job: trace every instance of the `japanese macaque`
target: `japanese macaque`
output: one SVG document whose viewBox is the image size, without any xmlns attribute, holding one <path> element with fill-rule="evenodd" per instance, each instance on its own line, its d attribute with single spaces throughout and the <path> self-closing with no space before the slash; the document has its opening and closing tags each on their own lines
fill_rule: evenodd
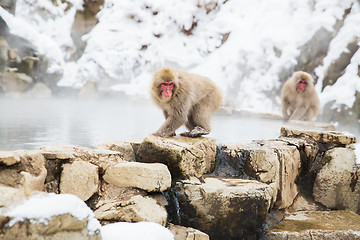
<svg viewBox="0 0 360 240">
<path fill-rule="evenodd" d="M 208 134 L 211 129 L 210 124 L 212 115 L 220 106 L 222 99 L 222 95 L 219 89 L 209 78 L 198 75 L 175 70 L 170 68 L 162 68 L 155 71 L 152 82 L 151 95 L 156 104 L 163 110 L 165 121 L 161 127 L 153 134 L 162 137 L 176 136 L 175 131 L 184 124 L 189 131 L 181 134 L 182 136 L 193 137 L 197 137 Z"/>
<path fill-rule="evenodd" d="M 282 107 L 282 111 L 283 117 L 287 120 L 303 120 L 310 121 L 317 116 L 319 109 L 319 99 L 316 91 L 314 87 L 314 81 L 310 74 L 302 71 L 297 71 L 286 81 L 282 89 L 281 95 Z"/>
</svg>

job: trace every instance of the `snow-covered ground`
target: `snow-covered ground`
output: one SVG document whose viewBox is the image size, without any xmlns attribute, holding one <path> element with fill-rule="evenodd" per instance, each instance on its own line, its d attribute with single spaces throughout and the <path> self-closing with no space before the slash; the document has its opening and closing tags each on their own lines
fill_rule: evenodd
<svg viewBox="0 0 360 240">
<path fill-rule="evenodd" d="M 53 62 L 51 70 L 64 70 L 64 76 L 59 85 L 80 87 L 88 80 L 96 81 L 104 88 L 112 87 L 132 95 L 148 95 L 149 80 L 154 69 L 166 65 L 209 76 L 220 86 L 228 99 L 235 103 L 236 108 L 241 109 L 247 108 L 264 112 L 279 112 L 280 98 L 271 99 L 264 92 L 281 88 L 278 74 L 284 69 L 294 66 L 300 52 L 299 47 L 305 44 L 317 30 L 323 28 L 332 31 L 335 22 L 343 17 L 344 10 L 352 7 L 339 33 L 331 42 L 329 52 L 324 60 L 324 64 L 314 70 L 319 79 L 316 87 L 319 92 L 322 106 L 331 101 L 335 101 L 334 109 L 341 103 L 351 107 L 355 99 L 354 94 L 356 90 L 360 92 L 360 80 L 357 74 L 357 67 L 360 62 L 360 49 L 353 57 L 345 73 L 334 86 L 327 87 L 321 92 L 324 75 L 329 66 L 346 48 L 347 44 L 360 36 L 360 3 L 355 0 L 290 1 L 272 0 L 255 0 L 250 2 L 243 0 L 197 0 L 172 1 L 164 0 L 106 0 L 102 9 L 97 15 L 99 22 L 91 32 L 82 38 L 88 42 L 83 56 L 75 62 L 66 61 L 74 48 L 71 36 L 71 29 L 76 11 L 82 8 L 83 0 L 70 0 L 71 5 L 58 1 L 58 8 L 46 0 L 17 0 L 15 17 L 0 8 L 0 14 L 6 21 L 12 32 L 28 39 L 37 46 L 40 52 L 48 56 Z M 228 40 L 222 45 L 223 34 L 230 33 Z"/>
<path fill-rule="evenodd" d="M 133 223 L 121 222 L 101 226 L 91 210 L 83 201 L 74 195 L 70 194 L 39 193 L 22 202 L 14 207 L 4 208 L 0 209 L 0 214 L 13 218 L 9 223 L 9 227 L 13 226 L 16 222 L 25 220 L 26 219 L 32 219 L 33 223 L 45 223 L 54 216 L 68 213 L 80 220 L 80 221 L 87 217 L 88 221 L 87 229 L 88 227 L 89 234 L 93 234 L 97 231 L 101 231 L 102 239 L 106 240 L 173 240 L 174 238 L 172 233 L 164 227 L 156 223 L 146 222 Z"/>
</svg>

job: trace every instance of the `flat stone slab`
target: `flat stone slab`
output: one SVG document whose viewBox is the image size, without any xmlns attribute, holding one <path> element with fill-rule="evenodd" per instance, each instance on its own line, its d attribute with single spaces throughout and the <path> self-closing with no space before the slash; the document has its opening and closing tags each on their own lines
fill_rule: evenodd
<svg viewBox="0 0 360 240">
<path fill-rule="evenodd" d="M 314 130 L 295 128 L 290 128 L 282 127 L 281 130 L 281 136 L 284 137 L 299 137 L 303 136 L 312 138 L 313 139 L 317 142 L 324 143 L 329 143 L 345 145 L 352 144 L 357 142 L 356 137 L 349 133 L 336 131 L 324 131 Z"/>
<path fill-rule="evenodd" d="M 168 166 L 169 169 L 173 178 L 178 178 L 185 179 L 191 176 L 200 177 L 205 174 L 213 171 L 215 164 L 215 157 L 217 148 L 215 139 L 202 137 L 197 138 L 179 137 L 174 137 L 164 138 L 151 135 L 145 138 L 144 140 L 137 150 L 136 154 L 137 156 L 137 161 L 148 163 L 162 163 Z"/>
<path fill-rule="evenodd" d="M 126 162 L 111 166 L 107 169 L 103 177 L 104 180 L 110 183 L 120 187 L 136 187 L 144 190 L 150 192 L 161 192 L 167 190 L 171 187 L 171 175 L 166 165 L 159 163 L 148 163 L 130 162 Z"/>
<path fill-rule="evenodd" d="M 360 239 L 360 216 L 353 212 L 344 210 L 337 211 L 303 211 L 294 213 L 287 216 L 280 222 L 275 225 L 273 229 L 266 231 L 265 236 L 265 240 L 306 239 L 345 239 L 349 240 L 356 239 Z"/>
</svg>

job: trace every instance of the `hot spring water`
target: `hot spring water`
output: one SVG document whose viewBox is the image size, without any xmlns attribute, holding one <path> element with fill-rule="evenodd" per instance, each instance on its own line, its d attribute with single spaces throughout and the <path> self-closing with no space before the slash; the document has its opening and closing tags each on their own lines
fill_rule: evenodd
<svg viewBox="0 0 360 240">
<path fill-rule="evenodd" d="M 97 99 L 91 100 L 49 99 L 45 100 L 29 99 L 0 99 L 0 150 L 37 149 L 43 146 L 61 144 L 70 144 L 91 147 L 95 147 L 100 143 L 108 141 L 130 140 L 136 138 L 143 138 L 157 130 L 164 121 L 161 110 L 149 100 L 139 100 L 133 101 L 125 99 Z M 216 139 L 218 143 L 245 143 L 254 140 L 270 139 L 277 138 L 280 133 L 280 129 L 284 122 L 280 120 L 246 118 L 227 115 L 214 115 L 212 122 L 213 129 L 209 136 Z M 184 126 L 176 132 L 179 133 L 185 130 Z"/>
</svg>

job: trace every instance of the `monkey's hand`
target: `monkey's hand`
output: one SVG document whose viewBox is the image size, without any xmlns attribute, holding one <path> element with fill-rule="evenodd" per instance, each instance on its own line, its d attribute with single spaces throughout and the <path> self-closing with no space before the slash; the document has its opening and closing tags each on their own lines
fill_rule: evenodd
<svg viewBox="0 0 360 240">
<path fill-rule="evenodd" d="M 167 134 L 160 132 L 156 132 L 152 134 L 152 135 L 160 137 L 171 137 L 176 136 L 176 133 L 175 132 L 168 134 Z"/>
</svg>

